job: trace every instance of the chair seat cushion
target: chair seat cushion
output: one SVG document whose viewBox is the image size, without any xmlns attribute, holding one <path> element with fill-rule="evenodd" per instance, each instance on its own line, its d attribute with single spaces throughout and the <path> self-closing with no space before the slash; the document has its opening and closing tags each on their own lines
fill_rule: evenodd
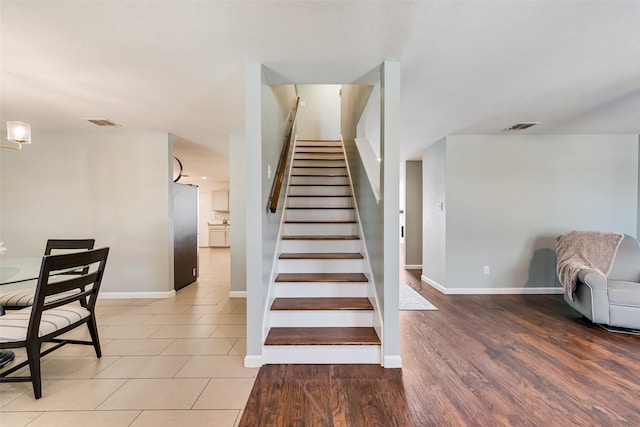
<svg viewBox="0 0 640 427">
<path fill-rule="evenodd" d="M 43 312 L 40 325 L 39 336 L 43 336 L 64 328 L 78 321 L 90 316 L 90 311 L 83 307 L 66 305 L 61 307 L 51 309 Z M 25 341 L 31 312 L 31 306 L 24 309 L 10 313 L 0 317 L 0 343 Z"/>
<path fill-rule="evenodd" d="M 608 295 L 610 304 L 634 307 L 640 307 L 640 283 L 624 281 L 616 281 L 608 280 L 607 285 Z"/>
<path fill-rule="evenodd" d="M 35 288 L 27 288 L 0 294 L 0 307 L 29 307 L 33 305 L 35 294 Z M 72 290 L 48 297 L 47 297 L 46 301 L 50 301 L 60 299 L 79 292 L 78 290 Z"/>
</svg>

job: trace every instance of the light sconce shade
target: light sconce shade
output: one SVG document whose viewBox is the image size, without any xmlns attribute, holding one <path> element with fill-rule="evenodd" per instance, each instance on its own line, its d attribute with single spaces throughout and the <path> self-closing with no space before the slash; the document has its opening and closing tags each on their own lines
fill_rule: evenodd
<svg viewBox="0 0 640 427">
<path fill-rule="evenodd" d="M 2 145 L 1 148 L 21 149 L 23 144 L 31 144 L 31 130 L 29 124 L 17 121 L 7 121 L 7 140 L 12 143 L 17 144 L 17 146 L 6 146 Z"/>
<path fill-rule="evenodd" d="M 7 139 L 11 142 L 22 144 L 31 144 L 31 130 L 29 124 L 17 121 L 7 121 Z"/>
</svg>

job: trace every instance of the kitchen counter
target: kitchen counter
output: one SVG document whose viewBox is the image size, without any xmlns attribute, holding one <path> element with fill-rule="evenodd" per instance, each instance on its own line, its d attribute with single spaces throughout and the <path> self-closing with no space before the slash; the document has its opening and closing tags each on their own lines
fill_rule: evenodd
<svg viewBox="0 0 640 427">
<path fill-rule="evenodd" d="M 231 228 L 230 224 L 214 223 L 208 223 L 209 227 L 209 247 L 230 247 L 230 234 Z"/>
</svg>

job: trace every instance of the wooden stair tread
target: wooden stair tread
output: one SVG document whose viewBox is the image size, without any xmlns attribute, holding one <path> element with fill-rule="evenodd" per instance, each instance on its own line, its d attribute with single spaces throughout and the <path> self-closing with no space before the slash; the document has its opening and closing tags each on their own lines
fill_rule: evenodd
<svg viewBox="0 0 640 427">
<path fill-rule="evenodd" d="M 311 159 L 312 160 L 344 160 L 345 158 L 342 152 L 306 152 L 296 151 L 294 154 L 294 159 L 303 160 Z"/>
<path fill-rule="evenodd" d="M 287 220 L 286 219 L 285 224 L 355 224 L 358 223 L 354 220 Z"/>
<path fill-rule="evenodd" d="M 299 168 L 316 169 L 322 169 L 341 168 L 345 168 L 346 170 L 346 166 L 338 165 L 306 165 L 302 166 L 296 165 L 295 168 Z M 307 161 L 309 160 L 305 160 L 303 161 Z"/>
<path fill-rule="evenodd" d="M 321 206 L 307 206 L 293 207 L 287 206 L 287 209 L 302 210 L 302 209 L 315 210 L 330 209 L 343 210 L 348 209 L 352 210 L 355 208 L 351 207 L 341 207 Z"/>
<path fill-rule="evenodd" d="M 312 156 L 304 155 L 300 156 L 296 155 L 293 160 L 316 161 L 330 162 L 339 161 L 345 161 L 345 160 L 344 156 L 334 156 L 328 157 Z M 330 156 L 327 154 L 323 154 L 323 156 Z"/>
<path fill-rule="evenodd" d="M 357 310 L 370 311 L 374 309 L 368 298 L 344 297 L 314 297 L 306 298 L 292 297 L 290 298 L 275 298 L 271 306 L 271 310 L 283 311 L 298 310 Z"/>
<path fill-rule="evenodd" d="M 297 198 L 302 197 L 312 198 L 316 198 L 323 197 L 321 198 L 330 197 L 351 197 L 353 196 L 349 194 L 345 195 L 340 194 L 336 195 L 315 195 L 311 194 L 313 195 L 288 195 L 288 197 L 293 197 Z"/>
<path fill-rule="evenodd" d="M 284 235 L 281 240 L 360 240 L 359 236 L 355 235 Z"/>
<path fill-rule="evenodd" d="M 302 197 L 313 198 L 321 198 L 325 199 L 328 197 L 352 197 L 351 194 L 290 194 L 286 197 L 293 197 L 298 198 Z"/>
<path fill-rule="evenodd" d="M 304 327 L 299 328 L 291 327 L 280 327 L 271 329 L 265 341 L 265 345 L 380 345 L 380 341 L 373 327 Z"/>
<path fill-rule="evenodd" d="M 325 177 L 323 178 L 330 177 L 348 177 L 348 175 L 346 174 L 293 174 L 290 176 L 295 177 Z M 338 185 L 342 186 L 345 185 L 349 185 L 347 184 L 338 184 L 322 183 L 324 184 L 319 184 L 324 186 Z M 292 185 L 315 185 L 313 184 L 289 184 Z"/>
<path fill-rule="evenodd" d="M 287 259 L 291 260 L 306 259 L 363 259 L 363 255 L 361 253 L 353 252 L 347 253 L 281 253 L 278 259 Z"/>
<path fill-rule="evenodd" d="M 338 186 L 342 186 L 346 187 L 351 186 L 348 184 L 290 184 L 290 186 L 301 187 L 323 187 L 330 186 L 328 187 Z M 311 176 L 316 176 L 314 175 L 308 175 Z M 300 176 L 302 175 L 297 175 Z"/>
<path fill-rule="evenodd" d="M 279 273 L 275 280 L 277 282 L 368 282 L 368 280 L 364 274 L 360 273 Z"/>
<path fill-rule="evenodd" d="M 295 154 L 343 154 L 342 147 L 323 147 L 307 146 L 305 147 L 300 147 L 296 150 Z M 312 148 L 318 148 L 313 150 Z"/>
</svg>

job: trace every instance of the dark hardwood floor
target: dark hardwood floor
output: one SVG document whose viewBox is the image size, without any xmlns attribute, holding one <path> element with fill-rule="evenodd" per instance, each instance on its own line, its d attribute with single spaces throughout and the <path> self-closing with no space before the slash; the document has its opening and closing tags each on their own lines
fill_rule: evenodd
<svg viewBox="0 0 640 427">
<path fill-rule="evenodd" d="M 400 311 L 402 369 L 385 369 L 378 366 L 330 365 L 268 365 L 261 368 L 241 421 L 240 426 L 574 426 L 640 426 L 640 336 L 610 333 L 583 320 L 565 304 L 561 295 L 473 295 L 447 296 L 419 282 L 419 272 L 403 272 L 403 279 L 438 307 L 440 311 Z"/>
</svg>

